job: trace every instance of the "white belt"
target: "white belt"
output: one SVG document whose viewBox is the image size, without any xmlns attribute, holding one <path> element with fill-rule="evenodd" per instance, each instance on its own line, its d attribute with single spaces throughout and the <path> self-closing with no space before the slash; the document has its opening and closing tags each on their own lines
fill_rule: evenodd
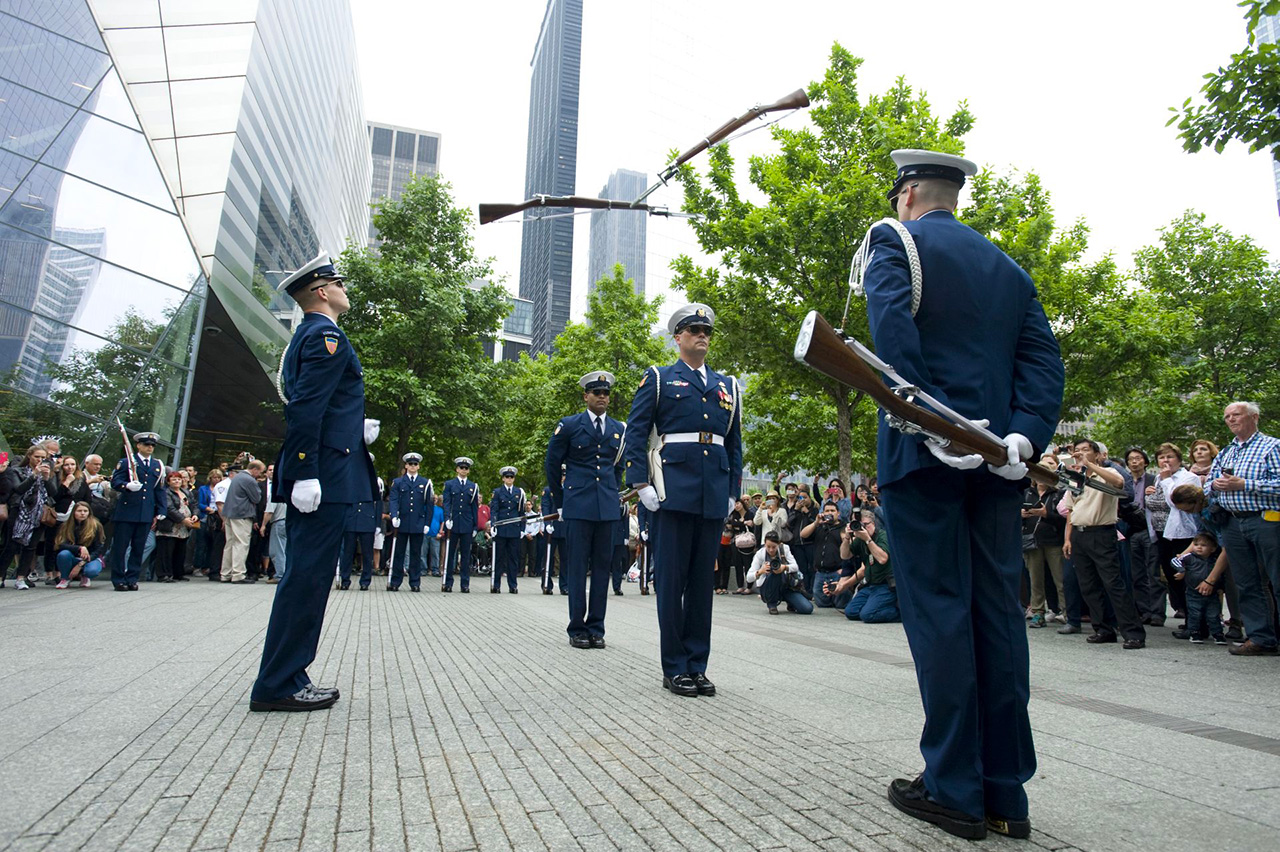
<svg viewBox="0 0 1280 852">
<path fill-rule="evenodd" d="M 724 446 L 724 437 L 710 432 L 688 432 L 684 433 L 670 433 L 660 436 L 664 445 L 670 443 L 690 443 L 711 444 Z"/>
</svg>

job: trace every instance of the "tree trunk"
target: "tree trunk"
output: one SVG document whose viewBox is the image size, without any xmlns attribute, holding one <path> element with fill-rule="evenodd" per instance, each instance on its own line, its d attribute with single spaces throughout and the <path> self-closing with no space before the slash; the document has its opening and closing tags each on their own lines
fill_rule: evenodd
<svg viewBox="0 0 1280 852">
<path fill-rule="evenodd" d="M 838 392 L 833 396 L 837 414 L 838 456 L 839 469 L 841 480 L 847 485 L 851 478 L 851 416 L 854 403 L 850 403 L 844 385 L 838 385 Z"/>
</svg>

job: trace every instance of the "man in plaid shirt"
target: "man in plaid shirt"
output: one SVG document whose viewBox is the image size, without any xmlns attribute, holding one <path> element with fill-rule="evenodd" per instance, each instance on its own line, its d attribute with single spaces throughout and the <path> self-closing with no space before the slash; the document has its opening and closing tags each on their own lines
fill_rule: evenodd
<svg viewBox="0 0 1280 852">
<path fill-rule="evenodd" d="M 1228 514 L 1221 537 L 1239 593 L 1241 614 L 1247 638 L 1244 643 L 1229 649 L 1231 654 L 1241 656 L 1277 655 L 1277 630 L 1275 616 L 1266 588 L 1268 579 L 1275 590 L 1280 590 L 1280 440 L 1257 431 L 1261 411 L 1255 403 L 1233 402 L 1225 408 L 1224 420 L 1235 437 L 1214 460 L 1206 488 Z"/>
</svg>

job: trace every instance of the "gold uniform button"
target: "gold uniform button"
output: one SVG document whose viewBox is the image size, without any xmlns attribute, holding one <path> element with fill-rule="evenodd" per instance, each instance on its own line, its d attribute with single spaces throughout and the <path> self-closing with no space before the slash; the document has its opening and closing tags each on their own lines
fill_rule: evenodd
<svg viewBox="0 0 1280 852">
<path fill-rule="evenodd" d="M 704 419 L 709 419 L 709 415 L 706 413 L 704 413 Z"/>
<path fill-rule="evenodd" d="M 596 477 L 596 481 L 600 481 L 600 478 L 598 477 Z"/>
<path fill-rule="evenodd" d="M 704 456 L 708 455 L 708 451 L 704 450 L 704 452 L 703 450 Z"/>
</svg>

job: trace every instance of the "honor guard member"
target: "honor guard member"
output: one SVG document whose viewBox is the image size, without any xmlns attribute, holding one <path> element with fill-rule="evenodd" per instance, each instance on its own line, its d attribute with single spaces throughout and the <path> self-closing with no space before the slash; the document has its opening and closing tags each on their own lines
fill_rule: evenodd
<svg viewBox="0 0 1280 852">
<path fill-rule="evenodd" d="M 161 487 L 164 483 L 164 464 L 152 455 L 159 438 L 155 432 L 142 432 L 135 435 L 135 452 L 132 458 L 121 458 L 111 477 L 111 486 L 119 495 L 113 512 L 114 532 L 111 554 L 112 583 L 116 591 L 136 591 L 148 532 L 152 529 L 156 521 L 165 517 L 167 508 Z"/>
<path fill-rule="evenodd" d="M 1005 437 L 1008 463 L 992 468 L 976 455 L 960 455 L 938 443 L 879 424 L 878 476 L 903 623 L 915 663 L 926 718 L 920 745 L 926 768 L 914 781 L 894 780 L 888 798 L 903 812 L 965 838 L 982 838 L 990 830 L 1024 839 L 1030 832 L 1025 785 L 1037 766 L 1028 714 L 1030 660 L 1018 590 L 1023 569 L 1018 514 L 1027 465 L 1051 440 L 1058 421 L 1064 386 L 1064 363 L 1031 279 L 1009 256 L 953 216 L 961 186 L 977 170 L 974 163 L 953 155 L 919 150 L 892 151 L 899 175 L 888 197 L 900 221 L 885 220 L 870 229 L 864 280 L 870 329 L 878 356 L 895 366 L 901 376 L 956 412 Z"/>
<path fill-rule="evenodd" d="M 553 500 L 561 505 L 561 523 L 565 524 L 566 558 L 561 564 L 561 588 L 569 591 L 569 641 L 574 648 L 605 648 L 604 625 L 614 548 L 620 516 L 619 486 L 626 425 L 606 415 L 614 375 L 603 370 L 585 375 L 579 381 L 588 410 L 559 420 L 546 452 L 544 473 L 553 487 Z M 563 483 L 555 475 L 566 465 Z M 591 576 L 589 605 L 586 590 L 587 577 Z"/>
<path fill-rule="evenodd" d="M 368 591 L 372 579 L 375 545 L 375 535 L 381 522 L 382 506 L 381 499 L 354 503 L 347 517 L 343 538 L 343 545 L 339 571 L 340 581 L 338 590 L 349 590 L 354 556 L 358 545 L 361 556 L 362 568 L 359 583 L 359 590 Z M 380 498 L 380 489 L 376 496 Z"/>
<path fill-rule="evenodd" d="M 740 388 L 735 378 L 717 373 L 704 363 L 716 316 L 710 307 L 694 302 L 675 311 L 667 324 L 681 355 L 672 366 L 648 368 L 638 388 L 627 420 L 634 436 L 657 434 L 652 454 L 636 440 L 628 444 L 626 455 L 628 485 L 640 488 L 641 503 L 652 512 L 649 543 L 653 552 L 664 688 L 682 696 L 715 695 L 715 688 L 705 675 L 709 655 L 714 572 L 723 521 L 733 507 L 733 495 L 739 494 L 742 471 Z M 653 485 L 656 481 L 664 484 L 662 495 Z M 650 470 L 652 456 L 661 470 Z"/>
<path fill-rule="evenodd" d="M 422 455 L 411 452 L 404 455 L 405 473 L 393 481 L 388 502 L 392 525 L 396 530 L 397 543 L 387 589 L 397 592 L 403 580 L 405 560 L 409 560 L 408 574 L 411 592 L 420 592 L 422 558 L 421 557 L 425 534 L 430 526 L 435 508 L 433 483 L 419 474 Z"/>
<path fill-rule="evenodd" d="M 469 457 L 457 457 L 455 461 L 456 476 L 445 484 L 443 495 L 444 528 L 439 535 L 446 541 L 447 554 L 442 592 L 452 592 L 454 568 L 456 562 L 460 576 L 461 593 L 469 593 L 472 538 L 478 522 L 480 498 L 478 486 L 467 479 L 473 463 Z"/>
<path fill-rule="evenodd" d="M 544 595 L 554 594 L 554 570 L 557 558 L 561 567 L 560 582 L 560 592 L 564 595 L 568 594 L 563 571 L 566 564 L 565 547 L 565 521 L 561 519 L 546 522 L 544 526 L 545 541 L 545 549 L 541 587 Z M 543 490 L 541 498 L 541 512 L 543 517 L 560 511 L 553 493 L 552 485 L 548 484 Z M 565 474 L 563 464 L 558 479 L 563 485 Z M 563 489 L 557 492 L 563 497 Z"/>
<path fill-rule="evenodd" d="M 509 593 L 518 593 L 517 577 L 523 525 L 510 522 L 499 527 L 493 527 L 494 522 L 523 517 L 526 498 L 524 490 L 514 485 L 517 469 L 511 465 L 500 469 L 502 484 L 493 491 L 490 502 L 490 535 L 493 540 L 493 564 L 491 593 L 500 593 L 503 574 L 507 575 Z"/>
<path fill-rule="evenodd" d="M 340 559 L 346 519 L 354 504 L 375 500 L 377 479 L 367 445 L 377 439 L 379 423 L 364 417 L 364 389 L 361 364 L 352 346 L 335 321 L 351 307 L 344 284 L 327 254 L 322 253 L 279 284 L 305 312 L 281 360 L 277 386 L 285 405 L 286 433 L 275 469 L 274 494 L 290 503 L 286 550 L 288 570 L 276 589 L 259 673 L 251 693 L 250 710 L 314 710 L 330 706 L 338 699 L 338 689 L 314 687 L 305 670 L 314 659 L 336 562 Z"/>
</svg>

